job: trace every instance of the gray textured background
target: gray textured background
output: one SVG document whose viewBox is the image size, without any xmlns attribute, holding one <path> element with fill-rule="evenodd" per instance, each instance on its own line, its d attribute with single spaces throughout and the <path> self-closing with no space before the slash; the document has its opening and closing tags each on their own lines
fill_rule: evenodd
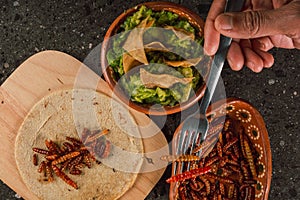
<svg viewBox="0 0 300 200">
<path fill-rule="evenodd" d="M 101 43 L 106 30 L 114 19 L 125 10 L 143 1 L 135 0 L 128 2 L 120 0 L 88 0 L 84 1 L 66 0 L 38 0 L 34 1 L 26 0 L 11 1 L 7 0 L 0 0 L 0 85 L 26 59 L 37 52 L 51 49 L 65 52 L 82 61 L 88 54 L 92 48 Z M 257 108 L 264 118 L 269 134 L 271 144 L 273 161 L 273 175 L 270 195 L 270 199 L 283 199 L 296 200 L 300 199 L 300 185 L 299 122 L 300 118 L 299 107 L 300 54 L 300 50 L 293 50 L 273 49 L 272 52 L 275 58 L 275 63 L 273 67 L 258 74 L 253 73 L 246 68 L 239 72 L 232 72 L 226 64 L 222 74 L 226 89 L 227 97 L 237 97 L 245 99 Z M 210 5 L 210 0 L 185 0 L 179 1 L 173 0 L 172 2 L 180 3 L 193 10 L 205 19 Z M 169 167 L 161 180 L 146 199 L 167 199 L 168 187 L 164 180 L 171 174 Z M 179 122 L 179 114 L 167 116 L 167 123 L 163 129 L 167 139 L 171 139 L 173 133 Z M 17 199 L 20 197 L 0 180 L 0 200 L 9 199 Z"/>
</svg>

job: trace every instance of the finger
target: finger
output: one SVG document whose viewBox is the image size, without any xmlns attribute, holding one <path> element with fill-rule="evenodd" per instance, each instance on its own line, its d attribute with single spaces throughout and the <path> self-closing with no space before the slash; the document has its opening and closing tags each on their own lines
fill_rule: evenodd
<svg viewBox="0 0 300 200">
<path fill-rule="evenodd" d="M 238 43 L 234 41 L 232 41 L 231 45 L 228 51 L 227 58 L 229 64 L 232 70 L 238 71 L 241 70 L 244 64 L 244 58 L 243 53 Z"/>
<path fill-rule="evenodd" d="M 252 48 L 255 52 L 256 53 L 262 58 L 263 62 L 263 67 L 266 68 L 270 68 L 274 63 L 274 58 L 271 53 L 266 52 L 273 47 L 273 45 L 270 39 L 271 38 L 265 37 L 261 38 L 251 40 Z"/>
<path fill-rule="evenodd" d="M 210 28 L 213 26 L 213 22 L 207 22 L 205 23 L 204 34 L 204 50 L 205 54 L 211 56 L 215 54 L 218 48 L 220 39 L 220 35 L 218 31 L 215 30 L 215 28 Z"/>
<path fill-rule="evenodd" d="M 252 47 L 256 49 L 259 49 L 263 51 L 268 51 L 274 47 L 274 46 L 270 38 L 268 37 L 260 37 L 262 38 L 257 38 L 252 40 Z"/>
<path fill-rule="evenodd" d="M 250 48 L 252 48 L 251 43 L 249 40 L 241 40 L 240 43 L 245 59 L 245 65 L 253 71 L 258 73 L 259 72 L 263 69 L 263 59 L 256 53 Z"/>
<path fill-rule="evenodd" d="M 215 27 L 220 33 L 230 37 L 247 39 L 248 38 L 256 38 L 265 36 L 274 35 L 291 34 L 295 32 L 295 24 L 300 24 L 300 18 L 297 13 L 300 8 L 300 1 L 296 1 L 275 10 L 264 10 L 250 11 L 234 13 L 229 13 L 221 14 L 216 18 L 215 23 Z"/>
<path fill-rule="evenodd" d="M 264 68 L 268 68 L 272 67 L 272 66 L 274 63 L 274 57 L 270 53 L 263 51 L 259 49 L 255 49 L 255 53 L 256 53 L 262 58 L 263 62 L 263 66 Z"/>
<path fill-rule="evenodd" d="M 224 11 L 226 1 L 224 0 L 214 0 L 212 4 L 210 9 L 205 23 L 204 32 L 204 50 L 207 55 L 213 55 L 215 54 L 217 50 L 219 45 L 220 33 L 216 30 L 214 25 L 216 17 L 221 13 L 225 12 Z"/>
<path fill-rule="evenodd" d="M 258 73 L 262 71 L 263 67 L 263 61 L 255 52 L 248 48 L 244 48 L 246 49 L 243 49 L 243 51 L 245 55 L 246 58 L 245 65 L 249 68 L 254 72 Z"/>
</svg>

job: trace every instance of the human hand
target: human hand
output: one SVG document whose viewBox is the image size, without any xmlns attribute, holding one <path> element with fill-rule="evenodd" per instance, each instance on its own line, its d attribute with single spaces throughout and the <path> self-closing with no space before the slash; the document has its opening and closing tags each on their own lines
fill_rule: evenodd
<svg viewBox="0 0 300 200">
<path fill-rule="evenodd" d="M 285 48 L 289 49 L 294 48 L 300 49 L 300 0 L 246 0 L 244 5 L 243 12 L 229 13 L 223 13 L 225 8 L 226 0 L 214 0 L 209 11 L 204 30 L 204 51 L 209 55 L 214 55 L 218 49 L 220 34 L 233 38 L 232 43 L 228 51 L 227 58 L 230 67 L 234 70 L 240 70 L 245 65 L 255 72 L 259 72 L 264 68 L 268 68 L 272 66 L 274 62 L 273 56 L 269 53 L 267 51 L 274 47 Z"/>
</svg>

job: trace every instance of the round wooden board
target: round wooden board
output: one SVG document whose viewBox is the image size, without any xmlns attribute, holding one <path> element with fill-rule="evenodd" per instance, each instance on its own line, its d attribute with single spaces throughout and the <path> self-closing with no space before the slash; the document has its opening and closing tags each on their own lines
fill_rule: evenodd
<svg viewBox="0 0 300 200">
<path fill-rule="evenodd" d="M 0 87 L 0 140 L 2 143 L 0 146 L 0 179 L 24 198 L 32 200 L 37 198 L 32 192 L 28 190 L 18 172 L 14 155 L 14 150 L 15 140 L 18 130 L 24 119 L 30 110 L 40 99 L 54 91 L 69 88 L 80 88 L 93 89 L 114 98 L 113 93 L 109 88 L 105 81 L 82 63 L 68 54 L 56 51 L 44 51 L 32 56 L 19 66 L 16 70 Z M 129 108 L 128 109 L 135 119 L 141 131 L 145 153 L 145 157 L 141 172 L 138 177 L 133 187 L 123 195 L 121 199 L 144 199 L 159 180 L 166 168 L 166 164 L 160 160 L 160 156 L 169 154 L 169 149 L 167 141 L 160 129 L 154 124 L 152 120 L 145 115 Z"/>
</svg>

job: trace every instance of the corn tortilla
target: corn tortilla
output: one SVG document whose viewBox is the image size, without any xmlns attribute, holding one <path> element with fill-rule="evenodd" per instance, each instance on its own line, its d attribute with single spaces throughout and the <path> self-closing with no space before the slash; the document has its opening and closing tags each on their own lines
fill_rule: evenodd
<svg viewBox="0 0 300 200">
<path fill-rule="evenodd" d="M 139 131 L 136 125 L 133 117 L 129 114 L 128 110 L 121 105 L 105 95 L 91 90 L 78 89 L 74 90 L 69 89 L 55 92 L 45 97 L 34 106 L 25 119 L 18 132 L 15 145 L 15 156 L 18 169 L 21 176 L 28 189 L 32 191 L 39 199 L 97 199 L 106 200 L 117 199 L 133 186 L 142 163 L 143 146 Z M 102 129 L 107 128 L 111 131 L 106 137 L 114 146 L 110 155 L 107 159 L 107 166 L 105 159 L 101 160 L 102 164 L 93 163 L 92 168 L 84 167 L 82 175 L 67 175 L 78 184 L 79 189 L 77 190 L 68 185 L 55 175 L 54 176 L 55 181 L 50 183 L 43 181 L 43 173 L 37 173 L 37 167 L 32 164 L 33 147 L 46 148 L 44 141 L 50 139 L 59 144 L 63 142 L 67 136 L 80 138 L 80 134 L 83 128 L 96 129 Z M 122 159 L 120 155 L 124 156 L 125 152 L 130 152 L 127 157 Z M 124 150 L 119 156 L 118 150 L 121 149 Z M 39 155 L 39 163 L 44 157 Z M 117 163 L 116 168 L 112 163 Z"/>
</svg>

